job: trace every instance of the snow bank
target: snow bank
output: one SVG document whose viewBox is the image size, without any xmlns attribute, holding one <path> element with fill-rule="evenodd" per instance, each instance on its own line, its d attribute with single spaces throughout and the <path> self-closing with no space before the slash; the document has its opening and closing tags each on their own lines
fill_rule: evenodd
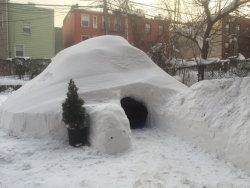
<svg viewBox="0 0 250 188">
<path fill-rule="evenodd" d="M 184 95 L 180 95 L 176 100 L 177 102 L 172 106 L 177 109 L 174 113 L 181 111 L 179 118 L 185 120 L 185 122 L 176 122 L 175 124 L 168 126 L 168 129 L 180 136 L 190 140 L 208 151 L 216 153 L 219 157 L 232 162 L 237 166 L 245 170 L 250 174 L 250 162 L 249 158 L 250 154 L 250 96 L 249 97 L 250 89 L 250 77 L 242 78 L 203 81 L 196 84 L 191 87 L 192 90 L 188 92 Z"/>
<path fill-rule="evenodd" d="M 28 81 L 17 79 L 19 78 L 15 78 L 8 76 L 10 77 L 6 76 L 4 77 L 0 77 L 0 85 L 23 85 Z"/>
<path fill-rule="evenodd" d="M 90 114 L 91 128 L 91 144 L 99 150 L 109 153 L 117 153 L 130 148 L 130 129 L 127 118 L 120 104 L 120 100 L 124 97 L 131 97 L 144 102 L 148 109 L 149 113 L 147 122 L 147 126 L 157 125 L 158 126 L 165 126 L 166 122 L 161 116 L 164 112 L 164 104 L 168 102 L 175 94 L 189 89 L 167 74 L 154 64 L 146 54 L 140 50 L 128 44 L 126 40 L 120 37 L 114 36 L 102 36 L 87 40 L 62 51 L 53 59 L 51 63 L 42 73 L 15 92 L 7 100 L 1 107 L 0 127 L 4 128 L 14 135 L 21 136 L 31 136 L 39 138 L 66 139 L 66 129 L 61 120 L 61 105 L 66 96 L 68 82 L 71 78 L 75 81 L 78 88 L 80 96 L 86 101 L 86 107 Z M 176 114 L 175 118 L 179 118 Z"/>
</svg>

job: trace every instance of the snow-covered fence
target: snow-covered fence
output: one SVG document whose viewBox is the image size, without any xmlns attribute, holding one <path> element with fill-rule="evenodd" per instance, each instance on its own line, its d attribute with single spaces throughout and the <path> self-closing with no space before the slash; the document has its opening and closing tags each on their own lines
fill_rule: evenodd
<svg viewBox="0 0 250 188">
<path fill-rule="evenodd" d="M 166 68 L 165 71 L 171 75 L 174 76 L 180 81 L 185 84 L 189 86 L 197 82 L 198 82 L 198 69 L 200 69 L 204 71 L 204 78 L 205 80 L 216 79 L 226 78 L 239 77 L 243 77 L 250 76 L 250 59 L 241 60 L 235 59 L 232 59 L 228 60 L 223 60 L 211 62 L 206 64 L 198 65 L 188 65 Z"/>
<path fill-rule="evenodd" d="M 18 75 L 19 78 L 24 78 L 25 75 L 31 78 L 35 77 L 37 75 L 45 69 L 51 61 L 51 59 L 31 59 L 19 58 L 16 58 L 12 59 L 0 59 L 0 76 L 5 76 Z"/>
</svg>

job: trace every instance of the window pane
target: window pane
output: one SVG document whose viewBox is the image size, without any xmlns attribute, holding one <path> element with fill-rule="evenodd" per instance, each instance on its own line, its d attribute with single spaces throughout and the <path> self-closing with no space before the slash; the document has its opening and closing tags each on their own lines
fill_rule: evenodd
<svg viewBox="0 0 250 188">
<path fill-rule="evenodd" d="M 82 20 L 82 26 L 85 27 L 89 27 L 89 16 L 87 15 L 82 15 L 81 19 L 82 17 L 81 22 Z"/>
<path fill-rule="evenodd" d="M 30 33 L 31 29 L 30 31 L 30 23 L 26 23 L 28 22 L 24 23 L 23 24 L 23 32 L 26 33 Z"/>
<path fill-rule="evenodd" d="M 225 26 L 225 33 L 228 34 L 229 34 L 229 26 L 228 22 Z"/>
<path fill-rule="evenodd" d="M 82 41 L 86 40 L 90 38 L 89 36 L 82 36 Z"/>
<path fill-rule="evenodd" d="M 97 16 L 94 16 L 93 19 L 93 28 L 97 28 Z"/>
<path fill-rule="evenodd" d="M 151 29 L 151 25 L 150 24 L 146 24 L 145 27 L 146 33 L 150 33 Z"/>
<path fill-rule="evenodd" d="M 161 35 L 163 34 L 163 27 L 164 26 L 160 25 L 158 27 L 158 34 Z"/>
<path fill-rule="evenodd" d="M 24 56 L 24 46 L 22 45 L 16 45 L 16 56 Z"/>
<path fill-rule="evenodd" d="M 228 49 L 229 47 L 229 43 L 225 43 L 225 48 Z"/>
</svg>

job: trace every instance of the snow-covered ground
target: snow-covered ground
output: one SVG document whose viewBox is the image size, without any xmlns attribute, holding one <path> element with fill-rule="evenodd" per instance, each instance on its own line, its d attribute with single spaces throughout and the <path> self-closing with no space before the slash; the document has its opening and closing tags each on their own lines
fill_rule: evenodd
<svg viewBox="0 0 250 188">
<path fill-rule="evenodd" d="M 67 143 L 61 143 L 57 141 L 49 142 L 32 139 L 21 139 L 7 135 L 6 133 L 0 130 L 0 187 L 69 187 L 94 187 L 125 188 L 129 187 L 172 188 L 183 188 L 187 187 L 198 188 L 212 188 L 216 187 L 223 188 L 246 188 L 250 187 L 250 178 L 243 172 L 235 168 L 230 164 L 219 160 L 214 156 L 203 152 L 199 149 L 169 134 L 161 132 L 156 129 L 148 129 L 133 131 L 132 135 L 133 145 L 131 151 L 119 155 L 111 156 L 98 153 L 96 150 L 87 147 L 77 148 L 70 147 Z"/>
<path fill-rule="evenodd" d="M 176 188 L 190 188 L 216 188 L 246 188 L 250 187 L 250 177 L 242 171 L 234 167 L 231 163 L 227 163 L 219 159 L 215 156 L 204 152 L 200 149 L 166 132 L 161 131 L 156 128 L 150 128 L 142 130 L 137 130 L 132 132 L 132 149 L 127 152 L 113 156 L 103 154 L 91 148 L 86 147 L 78 148 L 73 148 L 64 142 L 56 141 L 47 141 L 38 139 L 13 137 L 0 129 L 0 188 L 26 187 L 87 187 L 106 187 L 113 188 L 122 187 Z M 0 95 L 0 100 L 5 101 L 8 95 Z"/>
</svg>

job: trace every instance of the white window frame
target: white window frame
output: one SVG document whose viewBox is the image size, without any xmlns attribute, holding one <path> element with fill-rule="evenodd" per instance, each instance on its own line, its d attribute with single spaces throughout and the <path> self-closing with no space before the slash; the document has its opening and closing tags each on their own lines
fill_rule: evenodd
<svg viewBox="0 0 250 188">
<path fill-rule="evenodd" d="M 164 31 L 164 26 L 162 25 L 158 25 L 158 33 L 159 35 L 163 35 Z"/>
<path fill-rule="evenodd" d="M 229 49 L 229 44 L 230 43 L 226 42 L 224 44 L 225 49 Z"/>
<path fill-rule="evenodd" d="M 229 34 L 230 27 L 229 23 L 226 23 L 225 28 L 225 33 L 228 34 Z"/>
<path fill-rule="evenodd" d="M 16 44 L 14 48 L 16 49 L 14 49 L 15 51 L 15 57 L 24 57 L 25 55 L 25 49 L 23 44 Z M 23 52 L 23 56 L 18 56 L 17 53 L 17 46 L 22 46 Z"/>
<path fill-rule="evenodd" d="M 241 30 L 241 26 L 242 25 L 238 24 L 235 26 L 236 34 L 240 34 Z"/>
<path fill-rule="evenodd" d="M 84 41 L 89 39 L 91 37 L 88 35 L 82 35 L 81 37 L 81 41 Z M 83 40 L 83 37 L 87 37 L 87 39 Z"/>
<path fill-rule="evenodd" d="M 84 27 L 89 27 L 90 23 L 89 25 L 89 16 L 88 14 L 82 14 L 81 17 L 81 26 Z M 86 25 L 84 25 L 84 22 L 86 21 L 88 24 Z M 88 20 L 85 20 L 84 21 L 84 17 L 85 19 L 87 16 Z"/>
<path fill-rule="evenodd" d="M 93 28 L 97 29 L 98 27 L 98 18 L 95 14 L 93 17 Z"/>
<path fill-rule="evenodd" d="M 30 34 L 31 32 L 31 23 L 29 22 L 23 22 L 23 33 L 25 33 Z M 28 29 L 26 32 L 25 29 Z"/>
<path fill-rule="evenodd" d="M 151 33 L 151 24 L 150 23 L 146 23 L 145 26 L 145 32 L 147 33 Z M 148 26 L 149 26 L 149 27 L 148 28 Z"/>
</svg>

